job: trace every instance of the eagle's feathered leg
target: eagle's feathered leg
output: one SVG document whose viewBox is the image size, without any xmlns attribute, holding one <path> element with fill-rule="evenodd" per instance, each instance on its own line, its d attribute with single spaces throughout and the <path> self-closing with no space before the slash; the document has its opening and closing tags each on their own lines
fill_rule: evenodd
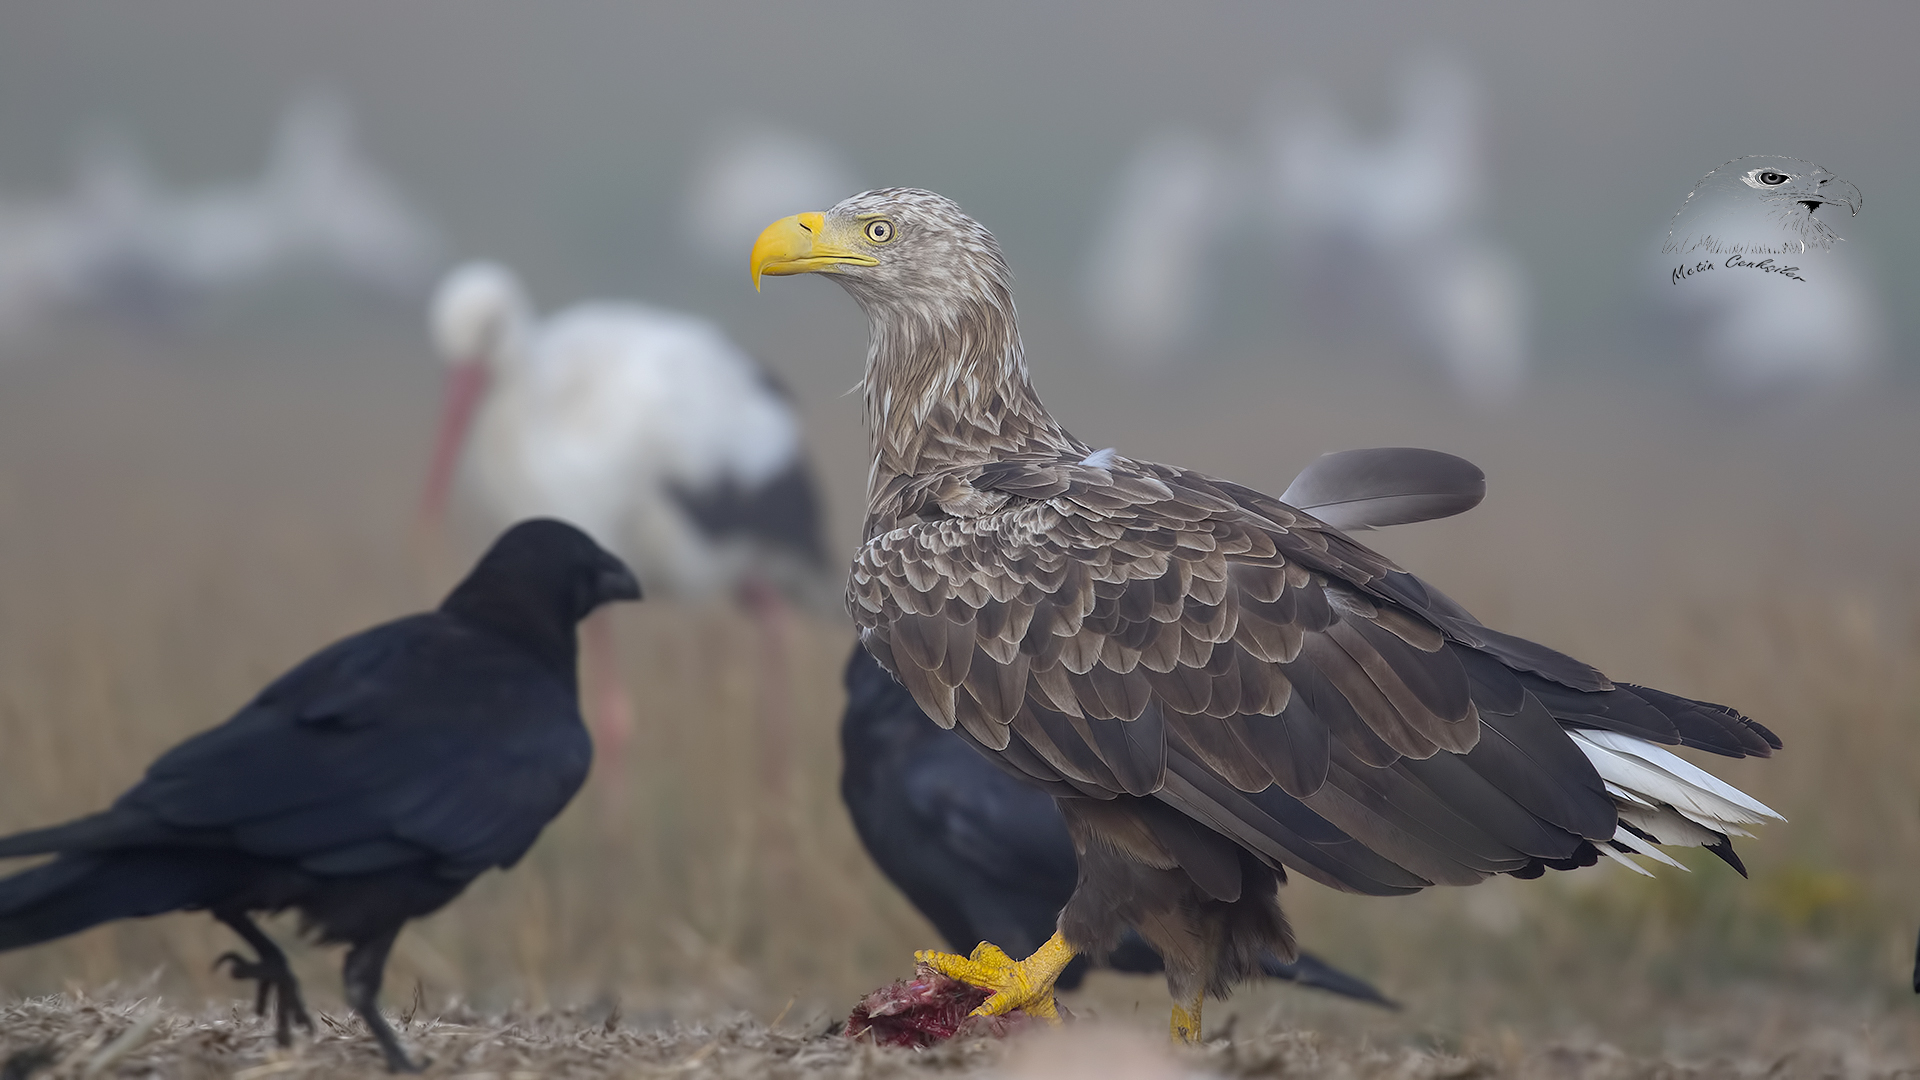
<svg viewBox="0 0 1920 1080">
<path fill-rule="evenodd" d="M 1278 901 L 1281 873 L 1210 830 L 1185 828 L 1172 809 L 1155 799 L 1119 798 L 1106 801 L 1076 798 L 1057 800 L 1079 854 L 1079 884 L 1058 919 L 1067 940 L 1096 955 L 1111 948 L 1129 927 L 1139 933 L 1163 957 L 1172 1006 L 1169 1029 L 1176 1043 L 1200 1042 L 1202 1006 L 1205 996 L 1225 997 L 1236 984 L 1259 976 L 1266 957 L 1292 958 L 1298 955 L 1293 935 Z"/>
<path fill-rule="evenodd" d="M 936 951 L 922 951 L 915 954 L 916 960 L 949 977 L 994 992 L 972 1014 L 979 1016 L 998 1016 L 1019 1009 L 1053 1024 L 1059 1023 L 1053 992 L 1054 983 L 1077 952 L 1058 932 L 1026 959 L 1017 961 L 996 946 L 982 941 L 968 957 Z"/>
</svg>

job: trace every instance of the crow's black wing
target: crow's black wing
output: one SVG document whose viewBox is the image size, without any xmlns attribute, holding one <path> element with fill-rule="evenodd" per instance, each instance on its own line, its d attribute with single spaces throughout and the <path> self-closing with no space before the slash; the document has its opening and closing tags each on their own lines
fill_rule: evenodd
<svg viewBox="0 0 1920 1080">
<path fill-rule="evenodd" d="M 908 765 L 904 778 L 913 810 L 937 829 L 943 847 L 1004 887 L 1064 898 L 1070 894 L 1076 877 L 1076 859 L 1072 841 L 1050 795 L 1008 775 L 962 740 L 942 731 L 940 738 L 926 741 Z"/>
<path fill-rule="evenodd" d="M 254 855 L 291 859 L 317 873 L 360 873 L 426 860 L 451 877 L 515 862 L 584 781 L 592 753 L 572 687 L 518 648 L 436 612 L 389 623 L 330 646 L 276 681 L 228 722 L 188 740 L 162 756 L 108 814 L 159 822 L 187 839 L 237 848 Z"/>
<path fill-rule="evenodd" d="M 966 950 L 983 939 L 1028 952 L 1046 939 L 1075 882 L 1075 856 L 1063 822 L 1049 797 L 933 724 L 908 693 L 857 644 L 845 670 L 848 704 L 841 726 L 843 753 L 842 795 L 859 837 L 876 864 L 955 948 Z"/>
<path fill-rule="evenodd" d="M 938 726 L 923 712 L 909 692 L 857 644 L 844 672 L 849 701 L 841 729 L 845 763 L 843 794 L 870 849 L 877 841 L 937 847 L 944 861 L 960 861 L 969 871 L 1005 890 L 1045 894 L 1063 904 L 1076 879 L 1075 849 L 1050 795 Z"/>
</svg>

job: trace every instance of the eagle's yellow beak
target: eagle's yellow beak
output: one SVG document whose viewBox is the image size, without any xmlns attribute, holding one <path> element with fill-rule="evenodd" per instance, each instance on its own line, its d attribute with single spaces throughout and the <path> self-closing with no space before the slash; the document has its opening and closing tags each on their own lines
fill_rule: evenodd
<svg viewBox="0 0 1920 1080">
<path fill-rule="evenodd" d="M 781 219 L 768 226 L 760 235 L 753 246 L 750 258 L 752 278 L 757 292 L 762 275 L 781 276 L 820 271 L 839 264 L 874 266 L 878 260 L 828 236 L 828 224 L 823 213 L 809 212 Z"/>
</svg>

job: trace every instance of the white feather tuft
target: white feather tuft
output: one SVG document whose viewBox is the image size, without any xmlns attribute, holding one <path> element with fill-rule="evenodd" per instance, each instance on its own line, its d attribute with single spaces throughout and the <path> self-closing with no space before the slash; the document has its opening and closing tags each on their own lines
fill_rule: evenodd
<svg viewBox="0 0 1920 1080">
<path fill-rule="evenodd" d="M 1785 818 L 1762 803 L 1659 746 L 1637 737 L 1588 729 L 1567 730 L 1595 768 L 1615 800 L 1620 826 L 1611 840 L 1635 853 L 1672 865 L 1680 866 L 1653 845 L 1711 846 L 1725 841 L 1728 836 L 1751 836 L 1741 825 Z M 1645 868 L 1602 843 L 1599 850 L 1645 874 Z M 1627 825 L 1645 835 L 1629 832 Z"/>
<path fill-rule="evenodd" d="M 1608 844 L 1599 844 L 1595 847 L 1602 854 L 1629 868 L 1635 872 L 1644 876 L 1653 877 L 1652 873 L 1628 856 L 1614 849 Z"/>
<path fill-rule="evenodd" d="M 1618 827 L 1612 839 L 1612 843 L 1619 844 L 1630 849 L 1633 853 L 1651 858 L 1661 863 L 1684 870 L 1690 869 L 1661 851 L 1652 843 L 1636 835 L 1624 827 Z"/>
<path fill-rule="evenodd" d="M 1709 829 L 1689 820 L 1671 809 L 1662 807 L 1623 806 L 1618 808 L 1619 820 L 1654 838 L 1655 843 L 1677 846 L 1706 846 L 1717 843 L 1722 838 Z"/>
<path fill-rule="evenodd" d="M 1769 819 L 1784 821 L 1784 817 L 1758 800 L 1657 745 L 1629 735 L 1586 729 L 1569 730 L 1604 779 L 1633 793 L 1666 804 L 1696 820 L 1705 817 L 1701 824 L 1717 828 L 1719 824 L 1757 824 Z"/>
</svg>

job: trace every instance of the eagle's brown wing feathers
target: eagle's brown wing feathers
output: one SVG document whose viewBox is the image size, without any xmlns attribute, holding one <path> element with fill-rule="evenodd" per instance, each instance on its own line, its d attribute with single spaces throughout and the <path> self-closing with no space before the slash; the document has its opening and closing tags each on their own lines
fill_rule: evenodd
<svg viewBox="0 0 1920 1080">
<path fill-rule="evenodd" d="M 1593 859 L 1590 843 L 1612 837 L 1617 814 L 1601 780 L 1541 696 L 1561 695 L 1595 725 L 1667 741 L 1741 743 L 1742 718 L 1699 714 L 1697 738 L 1683 738 L 1675 721 L 1570 657 L 1484 628 L 1456 604 L 1343 534 L 1254 491 L 1182 471 L 1118 459 L 1108 467 L 1058 460 L 1009 460 L 912 480 L 873 523 L 850 577 L 850 602 L 870 648 L 931 715 L 1055 790 L 1100 799 L 1150 795 L 1262 857 L 1338 887 L 1381 894 Z M 1167 836 L 1161 849 L 1211 850 L 1191 839 Z"/>
</svg>

